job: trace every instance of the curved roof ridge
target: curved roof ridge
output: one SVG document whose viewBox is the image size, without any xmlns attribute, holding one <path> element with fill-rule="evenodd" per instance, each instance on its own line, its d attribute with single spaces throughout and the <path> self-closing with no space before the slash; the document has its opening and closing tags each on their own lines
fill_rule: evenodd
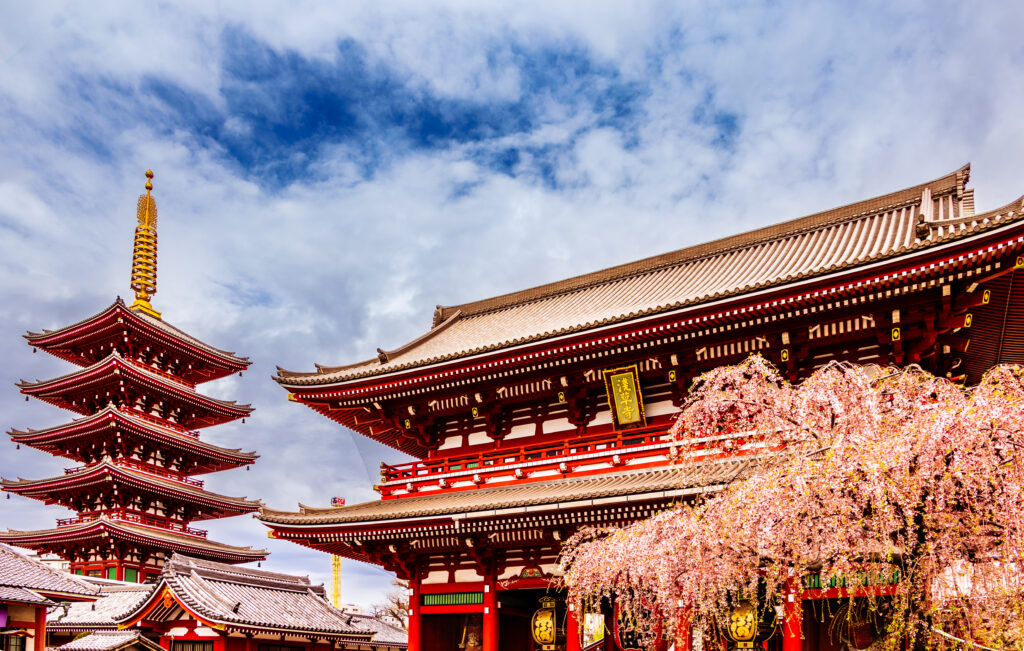
<svg viewBox="0 0 1024 651">
<path fill-rule="evenodd" d="M 239 497 L 220 494 L 191 484 L 164 477 L 134 468 L 117 465 L 114 460 L 107 456 L 95 464 L 85 466 L 77 472 L 38 479 L 26 479 L 20 477 L 16 480 L 0 479 L 0 483 L 5 489 L 37 486 L 64 479 L 91 476 L 105 469 L 121 475 L 137 478 L 157 487 L 168 489 L 183 491 L 194 496 L 233 505 L 242 508 L 251 508 L 253 512 L 262 506 L 262 500 L 251 500 L 244 496 Z"/>
<path fill-rule="evenodd" d="M 240 448 L 229 448 L 211 443 L 200 438 L 195 438 L 173 428 L 160 423 L 155 423 L 141 418 L 109 404 L 101 410 L 64 423 L 45 428 L 20 430 L 12 427 L 7 433 L 12 439 L 18 439 L 43 435 L 70 427 L 86 425 L 110 415 L 117 417 L 122 417 L 145 429 L 156 430 L 174 437 L 178 438 L 183 442 L 189 443 L 225 455 L 257 459 L 261 456 L 254 451 L 245 451 Z"/>
<path fill-rule="evenodd" d="M 198 397 L 223 407 L 251 413 L 255 410 L 250 403 L 243 404 L 233 400 L 224 400 L 200 393 L 193 388 L 181 383 L 174 381 L 154 372 L 143 364 L 132 361 L 123 357 L 115 350 L 100 360 L 88 366 L 75 369 L 66 374 L 45 380 L 38 380 L 31 382 L 21 380 L 15 385 L 21 389 L 40 388 L 92 372 L 112 362 L 124 364 L 126 369 L 137 371 L 162 386 L 181 391 Z"/>
<path fill-rule="evenodd" d="M 522 290 L 453 306 L 438 306 L 440 317 L 445 318 L 457 311 L 468 317 L 493 311 L 639 275 L 667 267 L 723 254 L 736 249 L 749 247 L 764 242 L 792 236 L 888 210 L 901 205 L 919 201 L 924 190 L 930 187 L 933 197 L 952 192 L 962 192 L 970 174 L 970 162 L 957 170 L 932 181 L 794 219 L 658 255 Z"/>
<path fill-rule="evenodd" d="M 53 336 L 68 331 L 73 330 L 88 323 L 104 317 L 114 311 L 121 311 L 138 319 L 147 325 L 183 340 L 201 350 L 230 362 L 243 366 L 249 366 L 253 362 L 247 357 L 239 356 L 233 352 L 218 348 L 204 342 L 161 319 L 157 319 L 139 310 L 128 307 L 119 295 L 112 304 L 96 313 L 74 323 L 52 330 L 44 329 L 40 332 L 34 332 L 30 331 L 22 336 L 31 344 L 36 340 Z"/>
</svg>

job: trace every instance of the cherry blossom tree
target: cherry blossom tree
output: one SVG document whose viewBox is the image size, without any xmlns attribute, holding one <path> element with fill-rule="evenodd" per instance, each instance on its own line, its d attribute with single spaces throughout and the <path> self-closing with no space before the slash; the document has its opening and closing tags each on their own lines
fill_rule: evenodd
<svg viewBox="0 0 1024 651">
<path fill-rule="evenodd" d="M 581 612 L 612 596 L 649 633 L 662 623 L 671 632 L 684 611 L 695 628 L 712 638 L 722 635 L 733 607 L 753 599 L 762 611 L 771 611 L 808 574 L 834 578 L 852 586 L 898 580 L 894 594 L 879 597 L 875 589 L 850 590 L 844 613 L 870 619 L 884 634 L 880 646 L 942 647 L 957 638 L 994 648 L 1020 648 L 1024 599 L 1021 571 L 1024 552 L 1024 367 L 1004 365 L 991 369 L 976 387 L 966 389 L 915 367 L 901 370 L 830 363 L 796 386 L 788 384 L 764 358 L 755 355 L 743 363 L 710 371 L 696 380 L 672 430 L 682 484 L 706 492 L 656 516 L 623 529 L 583 530 L 564 545 L 561 562 L 571 601 Z"/>
</svg>

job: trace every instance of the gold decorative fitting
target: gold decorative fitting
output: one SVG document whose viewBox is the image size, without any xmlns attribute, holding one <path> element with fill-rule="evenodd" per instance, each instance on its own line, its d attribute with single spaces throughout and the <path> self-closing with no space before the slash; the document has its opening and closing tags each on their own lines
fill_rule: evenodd
<svg viewBox="0 0 1024 651">
<path fill-rule="evenodd" d="M 151 195 L 153 172 L 146 170 L 146 195 L 140 195 L 137 204 L 137 225 L 135 232 L 130 286 L 135 291 L 136 299 L 130 309 L 136 309 L 156 318 L 161 318 L 161 314 L 152 307 L 149 299 L 157 292 L 157 210 L 155 201 Z"/>
</svg>

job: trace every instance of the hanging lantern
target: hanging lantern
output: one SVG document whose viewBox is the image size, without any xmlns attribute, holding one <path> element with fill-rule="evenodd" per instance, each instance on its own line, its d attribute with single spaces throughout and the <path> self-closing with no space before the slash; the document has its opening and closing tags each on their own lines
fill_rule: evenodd
<svg viewBox="0 0 1024 651">
<path fill-rule="evenodd" d="M 726 632 L 726 637 L 735 644 L 735 649 L 752 649 L 761 642 L 771 637 L 776 627 L 776 609 L 770 606 L 760 609 L 757 602 L 746 600 L 738 603 L 733 609 L 730 614 Z"/>
<path fill-rule="evenodd" d="M 758 627 L 758 619 L 755 607 L 747 600 L 736 605 L 730 613 L 726 633 L 727 638 L 734 643 L 736 649 L 753 649 Z"/>
<path fill-rule="evenodd" d="M 542 650 L 555 649 L 558 633 L 555 609 L 556 601 L 553 597 L 545 596 L 540 599 L 541 608 L 534 612 L 531 621 L 531 628 L 533 639 Z"/>
</svg>

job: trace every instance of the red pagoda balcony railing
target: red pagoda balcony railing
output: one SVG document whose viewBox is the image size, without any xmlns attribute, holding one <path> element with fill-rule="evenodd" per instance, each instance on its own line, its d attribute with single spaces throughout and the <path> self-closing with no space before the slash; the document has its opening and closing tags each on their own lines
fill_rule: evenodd
<svg viewBox="0 0 1024 651">
<path fill-rule="evenodd" d="M 101 513 L 82 514 L 73 518 L 57 519 L 57 528 L 65 527 L 98 520 L 102 514 L 111 520 L 135 523 L 202 538 L 207 538 L 208 530 L 190 528 L 185 524 L 165 517 L 142 513 L 125 509 L 114 509 Z"/>
<path fill-rule="evenodd" d="M 116 459 L 112 462 L 120 467 L 133 469 L 155 475 L 185 484 L 199 488 L 204 488 L 204 481 L 190 478 L 182 473 L 144 463 L 129 459 Z"/>
<path fill-rule="evenodd" d="M 120 411 L 125 414 L 137 419 L 153 423 L 167 429 L 171 429 L 179 433 L 187 435 L 197 439 L 200 437 L 199 431 L 186 429 L 177 424 L 161 418 L 153 416 L 141 411 L 127 407 L 121 407 Z"/>
<path fill-rule="evenodd" d="M 120 458 L 112 460 L 113 464 L 118 467 L 137 470 L 164 478 L 187 485 L 199 488 L 204 488 L 204 481 L 193 479 L 181 473 L 174 471 L 133 460 Z M 93 465 L 86 465 L 64 469 L 65 475 L 73 475 L 91 469 Z"/>
<path fill-rule="evenodd" d="M 652 453 L 669 448 L 672 443 L 666 424 L 642 428 L 610 432 L 584 437 L 564 439 L 547 443 L 508 447 L 471 454 L 424 460 L 390 466 L 382 464 L 383 493 L 391 492 L 386 489 L 408 483 L 434 482 L 443 476 L 456 475 L 490 474 L 517 466 L 529 466 L 532 471 L 563 467 L 565 461 L 576 459 L 592 461 L 619 456 L 614 465 L 622 464 L 622 458 L 645 453 Z"/>
<path fill-rule="evenodd" d="M 165 378 L 186 387 L 194 390 L 195 384 L 182 378 L 129 357 L 122 358 L 131 365 L 155 375 Z"/>
</svg>

